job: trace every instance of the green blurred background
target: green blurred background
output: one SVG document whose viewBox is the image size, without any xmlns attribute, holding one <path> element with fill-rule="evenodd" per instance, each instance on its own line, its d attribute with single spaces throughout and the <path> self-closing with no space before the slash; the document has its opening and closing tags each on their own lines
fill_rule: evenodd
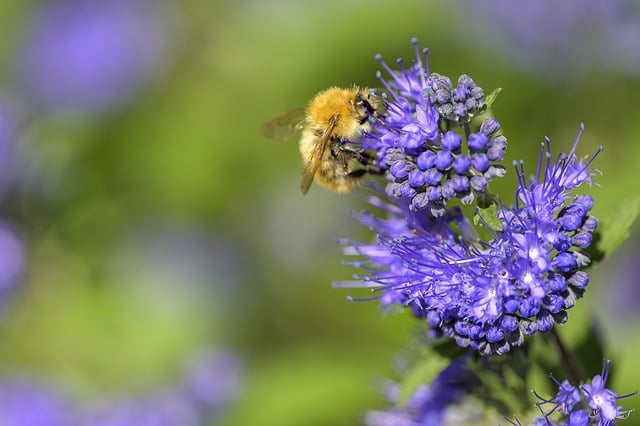
<svg viewBox="0 0 640 426">
<path fill-rule="evenodd" d="M 640 193 L 640 126 L 637 103 L 640 92 L 639 74 L 601 65 L 597 53 L 580 67 L 555 72 L 556 63 L 540 64 L 547 72 L 512 64 L 505 52 L 473 31 L 474 21 L 461 5 L 421 1 L 373 2 L 213 1 L 185 0 L 164 5 L 167 40 L 160 67 L 126 103 L 90 114 L 62 113 L 26 106 L 16 86 L 16 60 L 23 48 L 27 24 L 44 3 L 13 0 L 0 5 L 0 89 L 25 112 L 17 140 L 29 157 L 21 163 L 27 184 L 8 182 L 0 212 L 26 243 L 26 270 L 0 317 L 0 375 L 27 374 L 54 383 L 81 398 L 120 392 L 142 392 L 175 379 L 186 357 L 205 346 L 233 350 L 246 366 L 241 395 L 218 422 L 225 425 L 360 425 L 365 410 L 385 406 L 377 385 L 382 377 L 394 377 L 393 358 L 412 347 L 420 324 L 405 313 L 381 315 L 375 303 L 347 303 L 345 291 L 330 288 L 331 280 L 350 278 L 352 271 L 341 264 L 338 238 L 371 238 L 347 213 L 363 207 L 357 196 L 332 194 L 316 186 L 304 197 L 298 192 L 299 160 L 296 143 L 281 144 L 261 137 L 260 126 L 273 114 L 304 105 L 317 91 L 332 85 L 378 86 L 374 56 L 378 52 L 393 66 L 395 57 L 413 58 L 412 36 L 430 48 L 430 70 L 456 78 L 465 72 L 487 91 L 504 88 L 493 109 L 509 141 L 506 161 L 524 159 L 532 173 L 543 136 L 550 136 L 555 151 L 570 148 L 581 121 L 587 126 L 578 151 L 585 155 L 605 146 L 595 165 L 603 172 L 589 192 L 596 198 L 595 215 L 611 210 L 626 197 Z M 613 389 L 622 394 L 640 389 L 638 310 L 640 299 L 638 259 L 640 240 L 636 237 L 595 270 L 589 290 L 561 330 L 571 338 L 581 334 L 581 317 L 594 314 L 601 321 L 607 356 L 613 359 Z M 515 174 L 509 173 L 495 189 L 511 195 Z M 638 397 L 622 401 L 625 408 L 639 407 Z M 622 424 L 640 424 L 638 413 Z"/>
</svg>

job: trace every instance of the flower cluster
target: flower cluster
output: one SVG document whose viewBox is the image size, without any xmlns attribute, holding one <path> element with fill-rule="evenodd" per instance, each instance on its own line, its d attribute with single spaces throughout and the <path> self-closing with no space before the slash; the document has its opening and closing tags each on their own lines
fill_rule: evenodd
<svg viewBox="0 0 640 426">
<path fill-rule="evenodd" d="M 405 406 L 399 406 L 399 387 L 395 385 L 389 386 L 386 392 L 388 399 L 396 406 L 388 411 L 368 411 L 365 420 L 366 426 L 406 426 L 447 424 L 447 419 L 453 414 L 450 412 L 459 410 L 451 410 L 452 406 L 462 400 L 472 386 L 476 385 L 477 379 L 465 366 L 465 358 L 455 360 L 442 370 L 428 386 L 422 385 L 415 391 Z"/>
<path fill-rule="evenodd" d="M 523 163 L 514 163 L 517 180 L 513 207 L 496 202 L 491 209 L 476 209 L 479 218 L 490 235 L 482 240 L 460 206 L 446 206 L 447 200 L 456 196 L 464 204 L 473 201 L 472 193 L 483 194 L 491 177 L 503 176 L 502 165 L 492 163 L 502 160 L 507 140 L 496 134 L 500 124 L 493 118 L 484 118 L 478 133 L 471 133 L 471 118 L 483 109 L 482 91 L 465 75 L 453 90 L 445 77 L 430 73 L 418 54 L 417 61 L 410 68 L 393 71 L 384 65 L 392 78 L 383 82 L 388 91 L 386 113 L 374 120 L 371 132 L 364 136 L 362 145 L 375 151 L 380 166 L 385 168 L 390 183 L 385 187 L 386 197 L 370 197 L 371 204 L 388 212 L 384 219 L 367 212 L 354 215 L 377 235 L 375 243 L 345 242 L 345 254 L 361 257 L 353 264 L 367 271 L 356 280 L 336 284 L 345 286 L 374 288 L 383 306 L 395 304 L 410 307 L 415 315 L 425 319 L 434 337 L 449 336 L 463 347 L 471 347 L 483 355 L 505 353 L 522 343 L 526 335 L 549 331 L 554 324 L 566 321 L 567 311 L 584 292 L 590 278 L 583 270 L 590 260 L 584 251 L 590 244 L 598 221 L 588 213 L 593 206 L 593 199 L 586 195 L 574 195 L 573 191 L 582 184 L 592 182 L 591 163 L 598 153 L 586 161 L 575 154 L 580 134 L 569 152 L 553 159 L 549 139 L 541 147 L 536 176 L 527 180 Z M 451 129 L 455 125 L 462 126 L 465 140 Z M 467 153 L 460 151 L 465 144 Z"/>
<path fill-rule="evenodd" d="M 15 59 L 15 75 L 18 86 L 27 101 L 50 112 L 96 113 L 114 109 L 131 101 L 162 69 L 169 50 L 169 36 L 172 29 L 166 10 L 157 3 L 141 0 L 116 0 L 105 2 L 98 0 L 63 0 L 55 2 L 48 2 L 34 9 L 33 21 L 24 29 L 25 37 Z"/>
<path fill-rule="evenodd" d="M 535 396 L 541 401 L 535 405 L 540 409 L 542 416 L 536 419 L 534 425 L 539 426 L 554 426 L 561 423 L 552 422 L 551 418 L 554 413 L 559 413 L 565 421 L 564 425 L 586 426 L 591 425 L 606 426 L 613 425 L 614 420 L 627 418 L 631 411 L 625 411 L 617 404 L 618 400 L 632 395 L 619 396 L 614 392 L 606 387 L 611 361 L 605 360 L 601 374 L 594 376 L 590 384 L 584 384 L 578 387 L 571 384 L 566 380 L 561 383 L 551 376 L 559 389 L 556 395 L 550 399 L 543 398 L 534 391 Z M 545 411 L 542 407 L 552 404 L 552 408 Z"/>
<path fill-rule="evenodd" d="M 193 426 L 208 424 L 218 419 L 239 395 L 243 381 L 244 369 L 236 355 L 225 350 L 213 349 L 199 354 L 187 363 L 184 374 L 180 381 L 172 386 L 165 386 L 144 395 L 119 395 L 104 399 L 85 400 L 82 405 L 75 404 L 70 398 L 63 396 L 59 389 L 21 378 L 5 379 L 0 380 L 0 425 L 28 426 L 109 426 L 170 425 Z"/>
<path fill-rule="evenodd" d="M 427 210 L 435 216 L 445 215 L 447 201 L 457 197 L 464 204 L 473 203 L 476 194 L 484 194 L 488 189 L 488 182 L 504 175 L 504 168 L 496 163 L 502 160 L 507 143 L 505 137 L 498 134 L 501 125 L 492 117 L 484 120 L 478 132 L 471 133 L 469 123 L 472 118 L 486 109 L 484 91 L 467 75 L 460 76 L 457 86 L 453 87 L 449 78 L 436 74 L 428 74 L 424 66 L 414 38 L 417 61 L 408 69 L 402 67 L 400 71 L 393 71 L 378 55 L 377 59 L 391 76 L 390 80 L 383 79 L 381 73 L 377 74 L 390 97 L 382 97 L 387 110 L 375 123 L 371 132 L 365 135 L 362 140 L 363 147 L 377 152 L 377 165 L 388 172 L 389 183 L 386 192 L 395 199 L 407 199 L 413 212 Z M 456 126 L 461 128 L 460 134 L 452 129 Z M 427 60 L 425 48 L 424 53 L 425 65 Z"/>
</svg>

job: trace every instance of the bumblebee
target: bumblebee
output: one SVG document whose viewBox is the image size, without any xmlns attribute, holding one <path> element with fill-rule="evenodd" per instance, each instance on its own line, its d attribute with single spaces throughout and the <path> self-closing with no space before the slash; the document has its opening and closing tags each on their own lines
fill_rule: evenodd
<svg viewBox="0 0 640 426">
<path fill-rule="evenodd" d="M 370 129 L 369 118 L 376 115 L 377 100 L 368 90 L 355 87 L 348 89 L 332 87 L 319 93 L 311 100 L 306 108 L 297 109 L 278 115 L 267 122 L 262 129 L 264 135 L 272 139 L 283 141 L 289 140 L 297 131 L 302 131 L 299 146 L 303 167 L 300 188 L 303 194 L 307 193 L 314 180 L 322 186 L 339 193 L 347 192 L 358 183 L 362 177 L 369 173 L 380 173 L 380 169 L 376 167 L 371 156 L 348 141 L 357 141 L 363 132 Z"/>
</svg>

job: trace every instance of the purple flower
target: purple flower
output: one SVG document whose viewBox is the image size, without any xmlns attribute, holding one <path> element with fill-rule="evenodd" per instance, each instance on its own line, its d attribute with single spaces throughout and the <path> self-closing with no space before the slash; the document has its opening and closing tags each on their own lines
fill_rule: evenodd
<svg viewBox="0 0 640 426">
<path fill-rule="evenodd" d="M 195 407 L 181 395 L 169 392 L 145 398 L 125 398 L 113 400 L 82 415 L 78 424 L 96 426 L 171 426 L 175 425 L 190 426 L 197 426 L 201 424 L 201 420 Z"/>
<path fill-rule="evenodd" d="M 0 382 L 0 425 L 29 426 L 71 426 L 69 414 L 69 407 L 53 390 L 46 388 L 41 385 L 24 380 L 13 380 Z"/>
<path fill-rule="evenodd" d="M 530 181 L 525 178 L 524 164 L 514 164 L 518 179 L 513 206 L 497 205 L 494 212 L 481 217 L 491 236 L 481 241 L 470 222 L 459 207 L 445 207 L 446 183 L 416 190 L 410 174 L 394 174 L 398 164 L 412 170 L 429 167 L 426 173 L 438 167 L 439 158 L 446 147 L 451 147 L 450 155 L 459 158 L 457 138 L 447 133 L 424 141 L 425 149 L 419 152 L 405 146 L 397 121 L 389 127 L 383 114 L 366 142 L 388 168 L 387 202 L 377 197 L 369 198 L 372 205 L 387 212 L 387 217 L 382 218 L 366 213 L 355 214 L 356 218 L 377 235 L 375 243 L 346 242 L 345 254 L 362 257 L 354 263 L 366 271 L 355 280 L 337 285 L 373 288 L 384 306 L 397 304 L 409 307 L 416 316 L 425 319 L 434 337 L 448 336 L 464 347 L 470 347 L 483 354 L 502 354 L 523 343 L 525 335 L 549 331 L 555 324 L 566 322 L 567 312 L 584 293 L 589 277 L 583 270 L 590 262 L 585 250 L 598 223 L 589 213 L 594 204 L 590 196 L 571 194 L 580 185 L 592 182 L 591 163 L 597 154 L 587 161 L 575 155 L 580 133 L 569 153 L 562 153 L 553 161 L 549 139 L 541 148 L 536 174 Z M 457 124 L 464 128 L 481 103 L 477 88 L 467 76 L 460 77 L 458 86 L 468 88 L 460 93 L 440 96 L 439 91 L 452 93 L 448 80 L 438 76 L 434 81 L 418 61 L 414 66 L 395 74 L 386 87 L 398 92 L 388 103 L 388 110 L 397 111 L 401 102 L 407 123 L 416 118 L 405 105 L 444 105 L 454 99 L 477 99 L 479 104 L 465 109 L 465 115 L 438 115 L 447 128 Z M 470 156 L 488 156 L 494 142 L 504 151 L 504 139 L 492 138 L 499 126 L 495 119 L 485 118 L 478 134 L 465 132 Z M 478 168 L 469 172 L 469 185 L 478 193 L 484 191 L 486 182 Z M 426 92 L 426 98 L 416 98 L 414 87 L 435 81 Z M 399 134 L 395 141 L 379 135 Z M 474 198 L 462 196 L 460 200 L 464 205 Z M 402 93 L 413 96 L 409 101 Z M 452 179 L 453 186 L 461 183 Z"/>
<path fill-rule="evenodd" d="M 580 7 L 573 1 L 540 0 L 529 2 L 506 2 L 492 0 L 480 2 L 453 1 L 454 14 L 464 13 L 471 25 L 464 26 L 468 31 L 456 32 L 466 38 L 471 36 L 478 42 L 484 40 L 498 52 L 527 71 L 537 74 L 558 75 L 575 75 L 595 67 L 613 69 L 635 74 L 640 73 L 640 50 L 637 45 L 640 38 L 640 9 L 634 0 L 588 0 L 580 2 Z"/>
<path fill-rule="evenodd" d="M 628 413 L 620 409 L 623 408 L 617 405 L 617 399 L 619 398 L 615 392 L 605 388 L 611 363 L 611 360 L 606 360 L 603 366 L 602 373 L 593 377 L 591 384 L 585 384 L 581 386 L 581 390 L 587 397 L 589 406 L 600 419 L 600 423 L 605 426 L 611 424 L 615 420 Z"/>
<path fill-rule="evenodd" d="M 414 38 L 416 61 L 406 69 L 399 59 L 400 71 L 393 71 L 382 59 L 379 54 L 376 58 L 389 75 L 389 79 L 384 79 L 379 72 L 378 77 L 388 93 L 380 97 L 385 110 L 373 121 L 371 131 L 364 135 L 361 142 L 363 147 L 377 152 L 377 163 L 380 168 L 389 170 L 388 177 L 387 193 L 397 199 L 408 199 L 410 209 L 416 211 L 428 210 L 435 216 L 444 215 L 448 199 L 457 198 L 467 205 L 474 201 L 476 194 L 484 194 L 488 189 L 488 183 L 495 178 L 504 175 L 502 166 L 493 162 L 501 160 L 506 144 L 504 136 L 497 134 L 501 126 L 494 118 L 487 118 L 475 134 L 470 131 L 470 121 L 486 108 L 483 89 L 476 85 L 469 76 L 463 75 L 458 79 L 457 86 L 453 87 L 449 78 L 428 71 L 427 50 L 423 50 L 421 56 Z M 461 126 L 460 132 L 451 129 L 455 126 Z"/>
<path fill-rule="evenodd" d="M 13 176 L 13 171 L 16 167 L 16 157 L 15 153 L 16 149 L 16 142 L 18 133 L 19 121 L 15 110 L 10 103 L 10 100 L 0 96 L 0 189 L 0 195 L 4 195 L 11 183 Z"/>
<path fill-rule="evenodd" d="M 478 241 L 472 226 L 458 208 L 450 208 L 443 217 L 435 217 L 426 212 L 415 212 L 404 201 L 388 204 L 376 197 L 369 200 L 374 206 L 383 207 L 390 215 L 386 218 L 377 218 L 368 213 L 359 213 L 355 217 L 377 234 L 376 243 L 346 242 L 345 254 L 365 257 L 357 263 L 370 272 L 358 277 L 362 282 L 349 282 L 342 285 L 371 287 L 379 293 L 382 305 L 398 304 L 410 307 L 415 315 L 426 319 L 434 337 L 445 335 L 455 339 L 460 346 L 470 346 L 484 354 L 507 352 L 511 347 L 520 345 L 526 335 L 547 331 L 557 322 L 566 322 L 566 313 L 583 294 L 589 277 L 582 269 L 590 262 L 583 250 L 584 244 L 576 246 L 571 238 L 581 234 L 591 234 L 593 227 L 584 225 L 595 221 L 588 213 L 594 203 L 589 196 L 571 196 L 570 190 L 590 180 L 590 173 L 574 173 L 578 164 L 586 170 L 591 162 L 584 164 L 574 155 L 575 145 L 569 154 L 563 154 L 554 162 L 550 161 L 550 143 L 542 151 L 537 176 L 531 182 L 526 182 L 523 166 L 516 166 L 519 180 L 515 207 L 499 206 L 496 217 L 500 229 L 493 229 L 493 237 L 486 241 Z"/>
<path fill-rule="evenodd" d="M 26 257 L 25 248 L 22 240 L 11 226 L 0 220 L 0 306 L 5 302 L 7 296 L 15 287 L 22 277 L 25 271 Z"/>
<path fill-rule="evenodd" d="M 4 170 L 7 166 L 9 162 L 7 161 L 16 137 L 16 124 L 15 115 L 7 100 L 0 96 L 0 171 Z"/>
<path fill-rule="evenodd" d="M 428 386 L 422 385 L 414 393 L 409 401 L 403 406 L 398 405 L 399 390 L 397 386 L 390 386 L 386 393 L 395 407 L 387 411 L 368 411 L 365 420 L 366 426 L 437 426 L 446 424 L 447 411 L 451 405 L 457 403 L 468 393 L 471 386 L 475 384 L 477 379 L 465 366 L 466 358 L 453 360 L 445 369 L 444 368 Z"/>
<path fill-rule="evenodd" d="M 76 405 L 69 403 L 52 390 L 41 385 L 23 380 L 8 380 L 0 381 L 0 425 L 27 426 L 195 426 L 207 424 L 219 418 L 227 407 L 238 397 L 243 376 L 243 369 L 238 358 L 230 352 L 223 350 L 207 350 L 188 362 L 182 382 L 178 385 L 158 389 L 142 395 L 115 394 L 101 399 L 86 399 L 82 405 Z"/>
<path fill-rule="evenodd" d="M 197 406 L 206 411 L 220 410 L 235 400 L 239 396 L 243 382 L 244 368 L 238 357 L 230 352 L 216 349 L 214 350 L 206 350 L 197 355 L 187 364 L 184 376 L 183 391 Z"/>
<path fill-rule="evenodd" d="M 617 400 L 631 396 L 636 393 L 620 396 L 609 389 L 605 388 L 611 363 L 611 360 L 605 360 L 601 374 L 594 376 L 590 384 L 584 384 L 578 387 L 572 385 L 566 380 L 561 383 L 551 376 L 554 381 L 559 387 L 558 393 L 552 399 L 546 399 L 533 392 L 540 401 L 536 405 L 540 410 L 543 416 L 535 420 L 537 424 L 553 426 L 559 424 L 571 426 L 588 425 L 608 426 L 613 425 L 614 420 L 627 418 L 631 411 L 624 411 L 621 406 L 617 406 Z M 554 418 L 567 419 L 567 423 L 557 423 L 551 420 Z M 546 411 L 542 408 L 549 404 L 553 407 Z"/>
<path fill-rule="evenodd" d="M 157 75 L 166 52 L 168 24 L 162 8 L 157 2 L 145 0 L 113 0 L 109 1 L 91 0 L 63 0 L 44 4 L 37 10 L 27 30 L 24 49 L 17 61 L 16 77 L 25 94 L 37 104 L 46 108 L 74 112 L 99 111 L 119 106 L 130 100 L 151 77 Z"/>
<path fill-rule="evenodd" d="M 640 275 L 638 272 L 638 260 L 640 257 L 640 239 L 631 237 L 608 261 L 612 265 L 600 274 L 606 273 L 606 281 L 611 284 L 602 288 L 598 288 L 599 293 L 595 296 L 603 303 L 602 310 L 615 319 L 619 323 L 633 323 L 640 313 L 638 307 L 640 304 Z"/>
<path fill-rule="evenodd" d="M 243 369 L 240 361 L 233 353 L 218 349 L 208 349 L 198 354 L 192 360 L 188 361 L 180 384 L 165 390 L 160 390 L 147 395 L 127 397 L 116 397 L 91 406 L 83 411 L 81 424 L 105 426 L 171 426 L 175 425 L 192 426 L 204 424 L 219 417 L 227 406 L 233 402 L 239 395 L 243 377 Z"/>
</svg>

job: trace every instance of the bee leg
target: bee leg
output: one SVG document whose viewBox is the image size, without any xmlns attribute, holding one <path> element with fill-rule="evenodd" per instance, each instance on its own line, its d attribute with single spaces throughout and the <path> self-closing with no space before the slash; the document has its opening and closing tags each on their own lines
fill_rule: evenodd
<svg viewBox="0 0 640 426">
<path fill-rule="evenodd" d="M 343 166 L 346 176 L 350 178 L 359 178 L 366 174 L 382 174 L 384 171 L 375 165 L 375 157 L 370 153 L 366 151 L 358 151 L 348 147 L 342 146 L 336 156 L 336 157 Z"/>
<path fill-rule="evenodd" d="M 375 165 L 375 158 L 371 153 L 364 151 L 357 151 L 349 149 L 343 149 L 342 153 L 347 154 L 347 158 L 344 158 L 344 168 L 348 177 L 357 178 L 367 174 L 374 174 L 378 175 L 383 173 L 382 169 Z M 358 167 L 354 169 L 354 165 Z"/>
<path fill-rule="evenodd" d="M 384 173 L 384 170 L 376 166 L 369 164 L 368 164 L 361 168 L 351 171 L 346 175 L 353 178 L 358 178 L 363 176 L 367 174 L 379 175 Z"/>
<path fill-rule="evenodd" d="M 351 178 L 358 178 L 363 176 L 369 172 L 365 169 L 356 169 L 358 170 L 354 170 L 348 173 L 347 176 Z"/>
<path fill-rule="evenodd" d="M 366 151 L 361 151 L 363 152 L 358 152 L 358 160 L 361 164 L 365 165 L 374 163 L 375 158 L 371 153 Z"/>
<path fill-rule="evenodd" d="M 369 152 L 364 151 L 358 153 L 358 162 L 363 166 L 363 170 L 367 173 L 374 174 L 382 174 L 384 170 L 375 165 L 375 157 Z"/>
</svg>

